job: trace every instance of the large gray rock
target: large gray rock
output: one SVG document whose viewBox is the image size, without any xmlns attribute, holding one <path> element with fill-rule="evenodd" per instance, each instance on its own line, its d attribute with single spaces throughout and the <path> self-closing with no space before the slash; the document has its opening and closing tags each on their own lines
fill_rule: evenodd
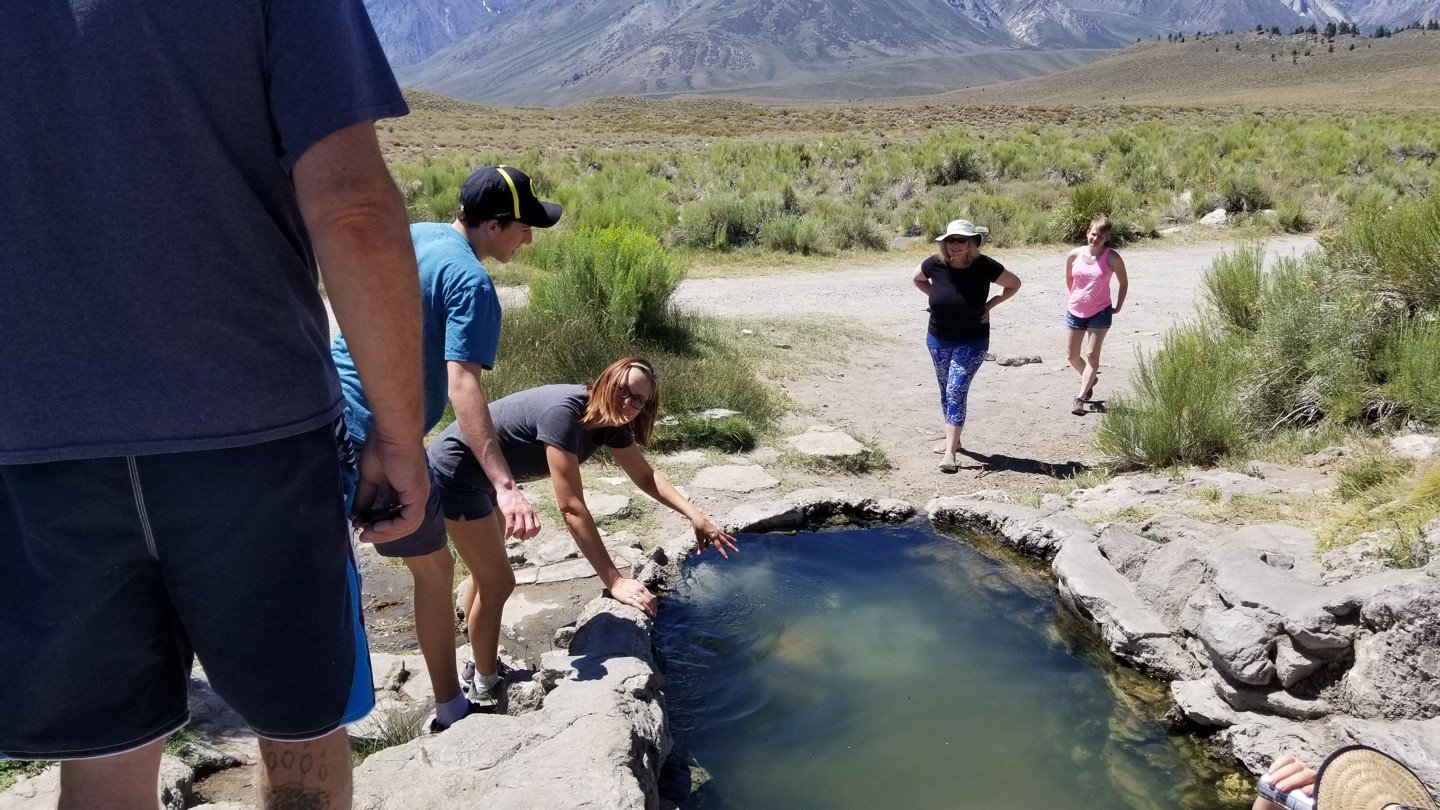
<svg viewBox="0 0 1440 810">
<path fill-rule="evenodd" d="M 1416 574 L 1409 581 L 1384 588 L 1365 604 L 1361 612 L 1362 626 L 1372 634 L 1357 639 L 1354 649 L 1355 662 L 1344 681 L 1344 698 L 1351 713 L 1370 718 L 1432 718 L 1440 716 L 1440 581 Z"/>
<path fill-rule="evenodd" d="M 1440 437 L 1413 434 L 1393 438 L 1390 443 L 1391 452 L 1395 455 L 1420 461 L 1426 460 L 1440 456 Z"/>
<path fill-rule="evenodd" d="M 690 485 L 695 488 L 741 493 L 747 493 L 776 487 L 781 483 L 758 466 L 748 465 L 720 465 L 701 469 Z"/>
<path fill-rule="evenodd" d="M 1224 227 L 1228 222 L 1228 214 L 1225 208 L 1217 208 L 1200 218 L 1199 224 L 1209 227 L 1216 228 Z"/>
<path fill-rule="evenodd" d="M 1276 495 L 1283 492 L 1282 488 L 1261 478 L 1223 470 L 1211 470 L 1186 474 L 1186 481 L 1192 488 L 1209 486 L 1217 489 L 1225 499 L 1237 495 L 1255 495 L 1259 496 Z"/>
<path fill-rule="evenodd" d="M 586 491 L 584 497 L 587 507 L 595 521 L 602 521 L 621 518 L 630 516 L 631 511 L 628 497 L 617 494 Z"/>
<path fill-rule="evenodd" d="M 1223 673 L 1244 684 L 1262 687 L 1274 680 L 1276 672 L 1273 656 L 1276 638 L 1281 633 L 1281 623 L 1275 615 L 1248 608 L 1234 608 L 1207 614 L 1198 629 L 1198 635 L 1210 656 L 1212 664 Z"/>
<path fill-rule="evenodd" d="M 1199 663 L 1182 647 L 1174 636 L 1172 627 L 1164 623 L 1138 599 L 1129 581 L 1113 568 L 1093 543 L 1079 541 L 1062 544 L 1052 564 L 1061 600 L 1098 630 L 1104 643 L 1113 655 L 1143 671 L 1171 679 L 1196 677 L 1202 672 Z"/>
<path fill-rule="evenodd" d="M 1129 529 L 1122 524 L 1110 524 L 1100 532 L 1097 542 L 1100 551 L 1110 563 L 1123 575 L 1132 580 L 1138 576 L 1150 554 L 1158 547 L 1156 543 Z"/>
<path fill-rule="evenodd" d="M 1075 517 L 1065 513 L 1047 514 L 1039 510 L 1019 505 L 950 497 L 934 499 L 925 509 L 932 521 L 966 527 L 987 532 L 1003 543 L 1025 553 L 1045 559 L 1051 559 L 1063 544 L 1073 539 L 1094 542 L 1097 536 L 1091 527 Z"/>
<path fill-rule="evenodd" d="M 1175 680 L 1170 683 L 1170 691 L 1177 708 L 1186 719 L 1198 725 L 1213 728 L 1224 728 L 1238 723 L 1238 715 L 1218 694 L 1215 680 L 1212 676 L 1190 680 Z"/>
<path fill-rule="evenodd" d="M 868 452 L 865 446 L 845 432 L 827 426 L 812 426 L 805 433 L 787 438 L 787 444 L 795 451 L 802 455 L 830 459 L 840 459 L 858 457 Z"/>
<path fill-rule="evenodd" d="M 1135 580 L 1137 592 L 1146 603 L 1152 605 L 1162 618 L 1172 625 L 1187 626 L 1181 619 L 1186 607 L 1197 594 L 1207 589 L 1208 570 L 1206 556 L 1210 542 L 1190 539 L 1175 539 L 1158 547 L 1148 554 Z"/>
<path fill-rule="evenodd" d="M 1352 542 L 1324 554 L 1320 560 L 1326 569 L 1321 580 L 1322 584 L 1334 584 L 1382 571 L 1392 567 L 1391 561 L 1396 541 L 1400 536 L 1400 532 L 1394 529 L 1384 529 L 1361 535 Z"/>
<path fill-rule="evenodd" d="M 198 665 L 192 669 L 188 692 L 191 720 L 187 727 L 190 732 L 217 750 L 249 766 L 257 761 L 258 748 L 254 734 L 243 721 L 211 688 L 203 668 Z"/>
<path fill-rule="evenodd" d="M 1288 690 L 1322 668 L 1327 663 L 1324 659 L 1300 647 L 1287 635 L 1283 635 L 1276 641 L 1275 662 L 1276 675 L 1282 687 Z"/>
<path fill-rule="evenodd" d="M 650 621 L 640 613 L 607 599 L 596 599 L 586 609 L 572 644 L 565 676 L 559 678 L 538 710 L 519 715 L 472 715 L 442 734 L 422 737 L 404 745 L 374 753 L 355 771 L 355 807 L 362 810 L 488 806 L 512 808 L 619 808 L 641 810 L 658 806 L 657 777 L 671 744 L 650 647 Z"/>
<path fill-rule="evenodd" d="M 794 530 L 804 527 L 804 516 L 801 510 L 786 501 L 766 501 L 742 504 L 731 511 L 721 522 L 723 528 L 731 533 L 746 532 L 760 532 Z"/>
<path fill-rule="evenodd" d="M 1136 509 L 1163 509 L 1175 507 L 1185 500 L 1185 494 L 1179 486 L 1166 479 L 1147 476 L 1118 476 L 1094 488 L 1073 490 L 1067 497 L 1073 509 L 1082 517 L 1089 519 Z"/>
<path fill-rule="evenodd" d="M 1223 676 L 1215 680 L 1217 692 L 1223 701 L 1238 712 L 1262 713 L 1297 720 L 1310 720 L 1322 718 L 1332 713 L 1335 709 L 1324 699 L 1296 696 L 1277 687 L 1255 687 L 1228 680 Z"/>
<path fill-rule="evenodd" d="M 1318 468 L 1327 466 L 1337 460 L 1352 454 L 1350 448 L 1342 446 L 1331 446 L 1304 457 L 1301 462 L 1308 468 Z"/>
<path fill-rule="evenodd" d="M 1276 758 L 1287 753 L 1313 764 L 1322 761 L 1327 754 L 1343 746 L 1357 744 L 1374 747 L 1391 755 L 1408 767 L 1435 792 L 1440 785 L 1440 720 L 1376 721 L 1333 715 L 1320 721 L 1302 722 L 1247 713 L 1242 713 L 1237 724 L 1220 732 L 1215 740 L 1254 774 L 1264 773 Z"/>
</svg>

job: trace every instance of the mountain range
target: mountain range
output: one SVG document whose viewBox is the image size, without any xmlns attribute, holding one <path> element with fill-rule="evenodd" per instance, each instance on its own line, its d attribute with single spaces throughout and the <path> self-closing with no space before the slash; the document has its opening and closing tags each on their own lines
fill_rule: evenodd
<svg viewBox="0 0 1440 810">
<path fill-rule="evenodd" d="M 719 94 L 792 99 L 838 99 L 935 93 L 1054 72 L 1091 62 L 1140 39 L 1163 33 L 1278 25 L 1285 29 L 1330 21 L 1393 27 L 1440 17 L 1440 0 L 364 0 L 388 56 L 403 84 L 471 101 L 518 106 L 559 106 L 602 96 Z"/>
</svg>

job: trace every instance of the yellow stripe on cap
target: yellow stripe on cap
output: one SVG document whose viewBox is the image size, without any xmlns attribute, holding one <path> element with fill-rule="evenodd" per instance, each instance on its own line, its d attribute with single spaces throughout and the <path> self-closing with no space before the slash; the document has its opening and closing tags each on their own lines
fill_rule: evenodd
<svg viewBox="0 0 1440 810">
<path fill-rule="evenodd" d="M 505 180 L 511 192 L 514 210 L 514 216 L 517 221 L 520 217 L 520 205 L 517 187 L 510 175 L 506 171 L 506 166 L 497 166 L 497 170 Z"/>
</svg>

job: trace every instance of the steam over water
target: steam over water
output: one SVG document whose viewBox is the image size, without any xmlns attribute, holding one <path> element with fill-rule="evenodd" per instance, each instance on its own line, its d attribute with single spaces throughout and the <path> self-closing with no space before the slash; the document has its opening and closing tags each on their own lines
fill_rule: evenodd
<svg viewBox="0 0 1440 810">
<path fill-rule="evenodd" d="M 1158 720 L 1159 709 L 1108 684 L 1130 683 L 1160 694 L 1157 689 L 1107 663 L 1069 615 L 1058 611 L 1051 584 L 1042 574 L 986 555 L 974 546 L 914 526 L 743 537 L 741 554 L 724 563 L 711 556 L 689 564 L 682 584 L 666 596 L 656 624 L 677 748 L 708 770 L 713 780 L 689 806 L 709 808 L 1169 808 L 1218 806 L 1203 764 L 1184 755 L 1185 740 L 1170 740 Z"/>
</svg>

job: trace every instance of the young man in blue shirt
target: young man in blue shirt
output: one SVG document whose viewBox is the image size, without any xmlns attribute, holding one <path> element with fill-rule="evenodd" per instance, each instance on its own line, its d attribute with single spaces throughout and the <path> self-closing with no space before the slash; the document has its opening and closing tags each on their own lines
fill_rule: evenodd
<svg viewBox="0 0 1440 810">
<path fill-rule="evenodd" d="M 448 401 L 463 432 L 496 490 L 496 503 L 504 519 L 502 535 L 496 522 L 495 537 L 476 542 L 464 537 L 454 538 L 459 554 L 474 568 L 484 554 L 503 554 L 504 537 L 531 538 L 540 530 L 535 511 L 520 492 L 498 445 L 481 378 L 494 365 L 501 329 L 501 306 L 482 260 L 510 261 L 517 249 L 533 240 L 532 229 L 553 227 L 561 216 L 561 206 L 536 199 L 527 174 L 509 166 L 487 166 L 472 173 L 461 185 L 461 214 L 451 223 L 417 223 L 410 227 L 417 258 L 422 299 L 424 424 L 427 433 L 439 423 Z M 454 561 L 449 551 L 438 491 L 432 490 L 421 529 L 409 537 L 376 546 L 381 555 L 402 558 L 413 576 L 416 631 L 435 694 L 436 716 L 431 728 L 436 732 L 492 703 L 490 693 L 499 680 L 494 649 L 477 652 L 469 687 L 474 703 L 464 696 L 456 665 L 453 596 Z M 352 360 L 344 333 L 335 338 L 332 350 L 346 398 L 346 423 L 353 441 L 364 446 L 370 432 L 370 407 Z"/>
</svg>

